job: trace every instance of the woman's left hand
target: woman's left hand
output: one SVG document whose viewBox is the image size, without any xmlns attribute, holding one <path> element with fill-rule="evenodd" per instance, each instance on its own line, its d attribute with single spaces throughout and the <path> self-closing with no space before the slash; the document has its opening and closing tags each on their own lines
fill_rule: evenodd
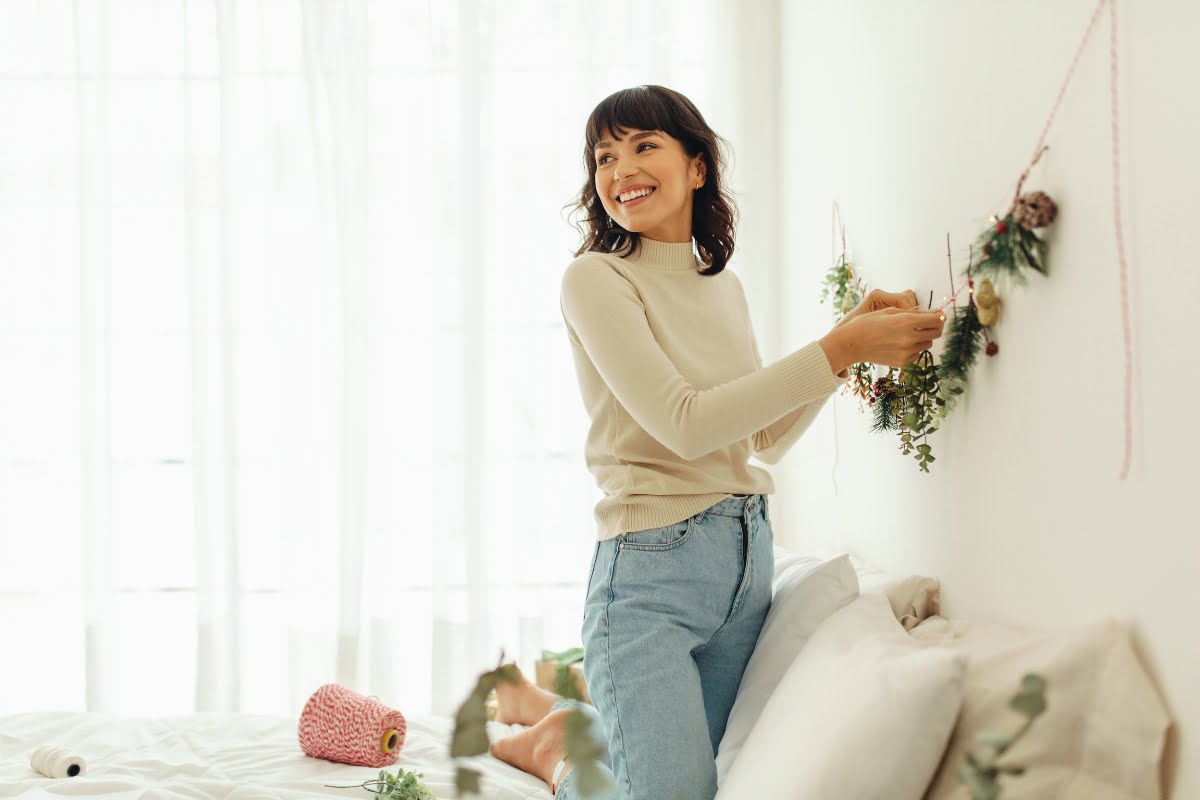
<svg viewBox="0 0 1200 800">
<path fill-rule="evenodd" d="M 879 289 L 872 289 L 861 302 L 838 322 L 836 327 L 862 314 L 868 313 L 891 307 L 907 310 L 913 310 L 919 307 L 915 292 L 910 290 L 897 293 L 886 292 Z"/>
</svg>

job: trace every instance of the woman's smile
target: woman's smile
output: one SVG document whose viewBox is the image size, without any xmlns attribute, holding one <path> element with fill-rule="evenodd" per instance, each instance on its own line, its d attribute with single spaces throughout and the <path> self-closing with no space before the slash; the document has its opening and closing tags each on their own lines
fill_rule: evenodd
<svg viewBox="0 0 1200 800">
<path fill-rule="evenodd" d="M 623 202 L 618 201 L 623 209 L 635 206 L 642 203 L 650 198 L 654 194 L 656 190 L 652 190 L 648 193 L 627 201 Z"/>
</svg>

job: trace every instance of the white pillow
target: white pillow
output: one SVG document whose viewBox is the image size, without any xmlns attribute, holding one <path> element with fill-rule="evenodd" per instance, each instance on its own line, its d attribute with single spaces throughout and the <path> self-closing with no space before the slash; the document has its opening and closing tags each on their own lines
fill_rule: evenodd
<svg viewBox="0 0 1200 800">
<path fill-rule="evenodd" d="M 773 590 L 773 600 L 752 655 L 743 674 L 716 757 L 718 785 L 733 762 L 772 693 L 788 668 L 814 631 L 824 620 L 858 596 L 858 580 L 848 554 L 827 560 L 805 556 L 790 557 L 777 572 Z"/>
<path fill-rule="evenodd" d="M 865 592 L 823 622 L 790 665 L 719 788 L 716 800 L 745 800 L 749 798 L 819 798 L 823 800 L 919 800 L 932 779 L 962 706 L 966 657 L 946 647 L 923 647 L 900 626 L 885 595 Z"/>
</svg>

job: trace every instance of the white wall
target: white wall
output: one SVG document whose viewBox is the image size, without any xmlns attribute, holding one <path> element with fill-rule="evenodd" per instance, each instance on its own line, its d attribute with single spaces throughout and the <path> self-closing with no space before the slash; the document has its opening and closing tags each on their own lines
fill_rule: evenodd
<svg viewBox="0 0 1200 800">
<path fill-rule="evenodd" d="M 923 573 L 941 578 L 945 615 L 1049 627 L 1112 615 L 1125 620 L 1178 725 L 1168 745 L 1167 784 L 1175 798 L 1200 797 L 1200 655 L 1194 612 L 1200 608 L 1200 527 L 1192 511 L 1198 438 L 1193 409 L 1200 395 L 1194 352 L 1200 312 L 1200 279 L 1195 258 L 1196 190 L 1200 183 L 1199 3 L 1121 0 L 1118 10 L 1124 206 L 1135 338 L 1135 451 L 1130 478 L 1118 481 L 1122 450 L 1122 337 L 1112 211 L 1107 10 L 1086 50 L 1048 138 L 1050 148 L 1025 185 L 1055 197 L 1061 212 L 1050 236 L 1051 276 L 1004 294 L 1003 316 L 996 333 L 1002 351 L 972 372 L 968 399 L 935 436 L 931 476 L 898 453 L 894 437 L 874 435 L 852 399 L 843 397 L 819 419 L 804 443 L 773 472 L 779 485 L 773 510 L 780 542 L 800 547 L 826 543 L 848 549 L 896 574 Z M 779 334 L 763 348 L 775 358 L 828 330 L 830 309 L 817 303 L 821 278 L 830 261 L 830 205 L 838 199 L 855 261 L 872 285 L 940 298 L 949 292 L 944 237 L 950 233 L 957 265 L 991 213 L 1005 210 L 1092 11 L 1095 0 L 983 2 L 849 0 L 782 2 L 780 103 L 782 319 L 759 328 Z M 832 474 L 835 422 L 840 459 L 836 494 Z M 755 313 L 770 314 L 771 298 L 759 290 Z"/>
</svg>

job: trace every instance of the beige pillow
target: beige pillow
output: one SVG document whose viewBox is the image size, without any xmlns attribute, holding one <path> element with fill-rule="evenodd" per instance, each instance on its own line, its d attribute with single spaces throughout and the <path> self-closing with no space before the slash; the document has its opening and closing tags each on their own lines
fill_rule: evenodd
<svg viewBox="0 0 1200 800">
<path fill-rule="evenodd" d="M 886 595 L 897 619 L 905 630 L 911 630 L 926 618 L 940 613 L 940 583 L 936 578 L 919 575 L 896 577 L 875 567 L 856 554 L 849 553 L 849 558 L 857 574 L 861 593 L 877 592 Z M 823 559 L 833 558 L 846 551 L 833 548 L 826 544 L 816 547 L 815 555 Z M 788 559 L 796 557 L 790 549 L 776 545 L 777 575 L 781 564 L 786 565 Z"/>
<path fill-rule="evenodd" d="M 999 761 L 1027 767 L 1023 776 L 1000 776 L 1002 800 L 1155 800 L 1162 797 L 1160 764 L 1170 720 L 1158 693 L 1136 658 L 1126 628 L 1112 617 L 1078 628 L 1038 631 L 999 624 L 931 616 L 909 632 L 921 644 L 961 649 L 968 658 L 965 699 L 948 746 L 924 800 L 969 800 L 970 794 L 957 772 L 968 750 L 981 755 L 992 751 L 977 739 L 978 733 L 1014 733 L 1025 718 L 1008 706 L 1024 674 L 1034 671 L 1046 679 L 1046 709 Z"/>
</svg>

